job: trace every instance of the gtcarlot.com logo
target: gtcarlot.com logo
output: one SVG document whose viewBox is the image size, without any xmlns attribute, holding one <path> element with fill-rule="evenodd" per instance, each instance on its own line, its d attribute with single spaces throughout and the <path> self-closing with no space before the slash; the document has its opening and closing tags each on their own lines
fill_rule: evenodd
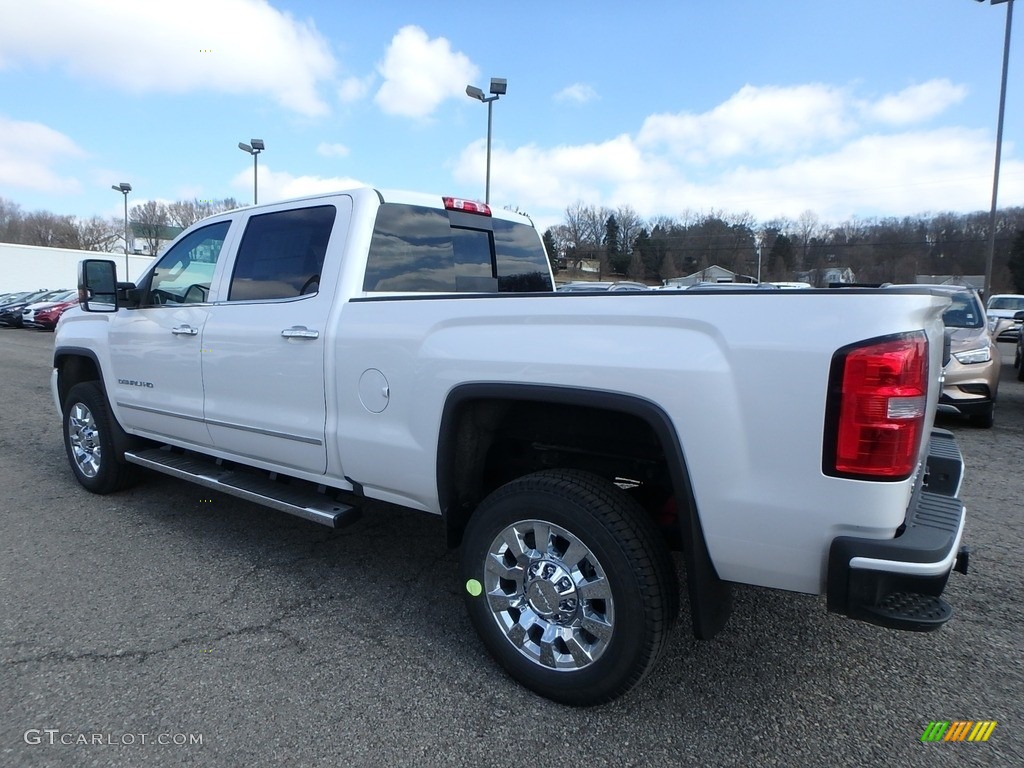
<svg viewBox="0 0 1024 768">
<path fill-rule="evenodd" d="M 73 746 L 136 746 L 153 745 L 179 747 L 203 745 L 203 735 L 190 733 L 156 733 L 70 732 L 57 729 L 47 728 L 45 729 L 28 729 L 23 736 L 25 743 L 30 745 Z"/>
<path fill-rule="evenodd" d="M 997 721 L 933 721 L 928 724 L 920 738 L 921 742 L 984 742 L 988 741 L 997 724 Z"/>
</svg>

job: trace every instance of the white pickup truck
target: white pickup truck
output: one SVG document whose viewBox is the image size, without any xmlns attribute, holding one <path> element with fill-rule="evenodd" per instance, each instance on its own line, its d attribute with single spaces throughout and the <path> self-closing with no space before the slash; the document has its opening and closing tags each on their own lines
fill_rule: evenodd
<svg viewBox="0 0 1024 768">
<path fill-rule="evenodd" d="M 681 291 L 556 293 L 540 237 L 528 218 L 464 200 L 365 188 L 229 212 L 201 221 L 183 233 L 136 284 L 117 283 L 114 262 L 88 259 L 80 265 L 81 308 L 65 314 L 56 332 L 52 386 L 71 467 L 84 488 L 110 493 L 129 484 L 143 466 L 335 527 L 353 520 L 362 499 L 378 499 L 440 516 L 451 546 L 461 546 L 461 582 L 472 623 L 494 658 L 518 681 L 546 697 L 569 704 L 595 704 L 623 694 L 643 678 L 663 651 L 680 604 L 674 551 L 680 553 L 694 634 L 710 639 L 728 619 L 732 582 L 826 595 L 828 610 L 883 626 L 920 631 L 941 627 L 952 611 L 940 596 L 952 569 L 967 571 L 963 506 L 958 498 L 963 462 L 952 434 L 933 428 L 943 353 L 942 312 L 949 298 L 912 288 L 781 291 Z"/>
</svg>

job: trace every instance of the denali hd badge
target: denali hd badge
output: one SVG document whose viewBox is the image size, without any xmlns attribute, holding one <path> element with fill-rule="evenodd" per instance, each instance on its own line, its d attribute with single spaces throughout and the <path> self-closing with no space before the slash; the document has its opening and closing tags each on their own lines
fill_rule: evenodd
<svg viewBox="0 0 1024 768">
<path fill-rule="evenodd" d="M 153 383 L 149 382 L 140 381 L 124 379 L 118 379 L 118 383 L 122 385 L 139 387 L 148 388 L 154 388 Z"/>
</svg>

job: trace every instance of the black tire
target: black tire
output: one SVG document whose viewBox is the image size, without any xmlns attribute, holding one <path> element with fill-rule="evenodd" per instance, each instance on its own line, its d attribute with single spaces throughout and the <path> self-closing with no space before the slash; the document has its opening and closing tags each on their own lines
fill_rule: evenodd
<svg viewBox="0 0 1024 768">
<path fill-rule="evenodd" d="M 679 611 L 679 589 L 672 557 L 646 512 L 619 487 L 587 472 L 558 470 L 538 472 L 512 481 L 485 498 L 468 523 L 462 547 L 460 572 L 470 619 L 491 655 L 522 685 L 554 701 L 575 706 L 605 703 L 627 692 L 644 678 L 660 657 Z"/>
<path fill-rule="evenodd" d="M 93 493 L 106 494 L 123 489 L 132 483 L 135 477 L 135 467 L 125 462 L 116 447 L 117 442 L 126 442 L 127 437 L 112 416 L 104 393 L 98 382 L 90 381 L 74 385 L 69 392 L 63 406 L 63 431 L 65 447 L 69 462 L 76 478 L 81 485 Z"/>
</svg>

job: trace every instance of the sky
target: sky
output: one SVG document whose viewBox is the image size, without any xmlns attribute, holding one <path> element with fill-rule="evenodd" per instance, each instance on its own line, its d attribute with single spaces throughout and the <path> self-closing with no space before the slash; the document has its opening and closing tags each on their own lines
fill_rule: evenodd
<svg viewBox="0 0 1024 768">
<path fill-rule="evenodd" d="M 253 201 L 253 160 L 237 144 L 263 138 L 267 149 L 257 158 L 260 203 L 363 185 L 484 199 L 488 106 L 466 96 L 467 84 L 488 90 L 491 77 L 507 78 L 507 93 L 493 104 L 490 204 L 528 212 L 541 229 L 563 222 L 569 205 L 630 206 L 644 218 L 713 212 L 793 221 L 809 210 L 824 222 L 989 210 L 1007 5 L 969 0 L 674 0 L 536 2 L 239 0 L 0 0 L 0 196 L 31 210 L 79 216 L 122 216 L 124 200 L 110 186 L 130 182 L 129 203 L 234 197 L 242 204 Z M 999 196 L 999 207 L 1024 206 L 1024 9 L 1018 11 L 1011 48 Z"/>
</svg>

